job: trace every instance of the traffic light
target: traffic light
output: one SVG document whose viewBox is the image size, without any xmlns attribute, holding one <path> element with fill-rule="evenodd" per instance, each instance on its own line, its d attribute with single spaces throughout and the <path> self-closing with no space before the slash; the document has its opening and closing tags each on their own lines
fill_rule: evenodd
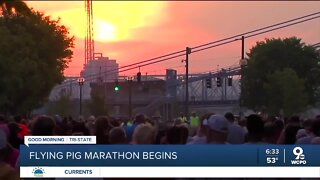
<svg viewBox="0 0 320 180">
<path fill-rule="evenodd" d="M 141 72 L 138 72 L 137 75 L 137 81 L 140 82 L 141 82 Z"/>
<path fill-rule="evenodd" d="M 186 53 L 189 54 L 191 54 L 192 50 L 190 47 L 187 47 L 186 49 Z"/>
<path fill-rule="evenodd" d="M 221 77 L 217 77 L 216 81 L 217 85 L 217 87 L 221 87 L 222 85 Z"/>
<path fill-rule="evenodd" d="M 206 79 L 206 88 L 212 88 L 212 84 L 211 77 L 210 79 Z"/>
<path fill-rule="evenodd" d="M 232 86 L 232 77 L 228 77 L 228 86 Z"/>
<path fill-rule="evenodd" d="M 116 79 L 114 89 L 117 93 L 118 90 L 119 92 L 121 88 L 118 81 Z"/>
</svg>

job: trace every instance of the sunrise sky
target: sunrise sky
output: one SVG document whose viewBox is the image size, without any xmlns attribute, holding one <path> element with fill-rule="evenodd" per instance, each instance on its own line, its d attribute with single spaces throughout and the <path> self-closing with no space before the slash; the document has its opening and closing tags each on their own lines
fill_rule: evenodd
<svg viewBox="0 0 320 180">
<path fill-rule="evenodd" d="M 95 51 L 100 52 L 112 59 L 116 59 L 120 66 L 155 57 L 184 49 L 187 46 L 191 47 L 217 40 L 280 22 L 320 11 L 320 2 L 304 2 L 300 1 L 288 2 L 284 1 L 278 2 L 265 1 L 235 2 L 228 1 L 224 2 L 214 1 L 194 2 L 188 1 L 184 2 L 176 1 L 94 1 L 93 6 L 95 45 Z M 86 28 L 84 1 L 27 1 L 29 6 L 50 16 L 55 19 L 61 17 L 61 23 L 68 27 L 72 35 L 76 36 L 73 60 L 64 74 L 68 75 L 78 75 L 83 68 L 84 58 L 84 35 Z M 200 72 L 237 64 L 241 54 L 241 41 L 233 43 L 190 55 L 190 72 Z M 320 18 L 311 21 L 254 37 L 246 40 L 246 52 L 258 41 L 273 37 L 285 37 L 296 36 L 302 38 L 305 43 L 312 44 L 320 42 Z M 140 72 L 151 74 L 163 74 L 166 68 L 175 68 L 182 72 L 184 68 L 180 58 L 144 68 Z M 123 73 L 129 75 L 135 74 L 137 70 Z"/>
</svg>

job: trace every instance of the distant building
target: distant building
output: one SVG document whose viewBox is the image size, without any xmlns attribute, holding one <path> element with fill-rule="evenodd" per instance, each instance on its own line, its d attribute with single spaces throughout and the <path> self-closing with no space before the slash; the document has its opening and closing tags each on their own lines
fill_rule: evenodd
<svg viewBox="0 0 320 180">
<path fill-rule="evenodd" d="M 91 61 L 86 65 L 85 65 L 84 69 L 81 73 L 81 76 L 85 78 L 85 82 L 91 82 L 89 83 L 96 82 L 111 82 L 117 79 L 118 79 L 118 72 L 119 64 L 115 61 L 117 60 L 109 59 L 109 57 L 103 57 L 102 53 L 95 53 L 95 59 Z"/>
<path fill-rule="evenodd" d="M 109 57 L 105 57 L 100 53 L 95 53 L 95 59 L 90 61 L 85 65 L 81 75 L 84 79 L 84 83 L 82 87 L 82 96 L 83 100 L 90 99 L 90 94 L 91 90 L 90 83 L 103 82 L 114 82 L 114 80 L 118 79 L 118 72 L 119 64 L 113 59 L 109 59 Z M 71 97 L 71 99 L 79 99 L 80 95 L 80 90 L 78 82 L 79 77 L 66 77 L 66 80 L 61 84 L 54 87 L 49 96 L 49 100 L 53 101 L 57 99 L 61 92 L 68 93 Z"/>
</svg>

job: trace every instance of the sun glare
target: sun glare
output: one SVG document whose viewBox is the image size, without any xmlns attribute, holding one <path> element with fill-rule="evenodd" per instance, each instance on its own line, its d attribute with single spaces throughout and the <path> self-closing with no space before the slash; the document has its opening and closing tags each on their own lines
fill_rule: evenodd
<svg viewBox="0 0 320 180">
<path fill-rule="evenodd" d="M 96 40 L 101 41 L 116 41 L 117 39 L 117 31 L 116 27 L 112 24 L 108 22 L 99 20 L 97 20 L 95 24 L 95 35 L 94 35 Z"/>
<path fill-rule="evenodd" d="M 115 42 L 116 41 L 131 40 L 139 37 L 135 36 L 135 31 L 142 28 L 155 26 L 162 22 L 165 18 L 164 9 L 166 8 L 167 2 L 145 1 L 126 2 L 114 1 L 94 1 L 93 4 L 94 36 L 95 40 L 104 42 L 109 41 Z M 86 14 L 82 3 L 76 1 L 71 3 L 65 2 L 58 2 L 66 5 L 65 9 L 52 10 L 55 8 L 49 8 L 56 4 L 52 1 L 50 7 L 46 1 L 46 4 L 38 4 L 31 1 L 27 3 L 36 7 L 43 6 L 47 7 L 47 13 L 51 15 L 55 19 L 61 16 L 61 22 L 65 25 L 70 28 L 71 34 L 84 40 L 86 32 Z M 73 3 L 75 7 L 71 6 Z"/>
</svg>

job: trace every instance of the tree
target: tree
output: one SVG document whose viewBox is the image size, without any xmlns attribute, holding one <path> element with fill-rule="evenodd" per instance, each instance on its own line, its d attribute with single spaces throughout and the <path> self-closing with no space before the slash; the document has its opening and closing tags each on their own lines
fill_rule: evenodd
<svg viewBox="0 0 320 180">
<path fill-rule="evenodd" d="M 307 94 L 305 91 L 305 81 L 297 76 L 296 72 L 290 68 L 287 68 L 282 71 L 277 71 L 268 77 L 268 83 L 264 84 L 264 88 L 267 93 L 267 105 L 269 113 L 274 114 L 279 114 L 282 109 L 284 114 L 287 117 L 301 112 L 307 105 Z"/>
<path fill-rule="evenodd" d="M 243 70 L 241 81 L 241 100 L 246 107 L 256 110 L 261 110 L 270 105 L 268 102 L 268 93 L 263 84 L 268 84 L 270 80 L 269 77 L 277 71 L 281 71 L 286 68 L 290 68 L 295 71 L 298 77 L 304 79 L 304 88 L 307 95 L 307 104 L 313 104 L 318 98 L 317 90 L 320 85 L 319 77 L 320 67 L 318 63 L 320 60 L 320 54 L 311 46 L 306 45 L 299 39 L 295 37 L 280 39 L 267 39 L 261 42 L 257 42 L 255 46 L 247 53 L 248 57 L 248 64 Z"/>
<path fill-rule="evenodd" d="M 33 109 L 41 106 L 47 99 L 52 88 L 57 84 L 61 83 L 64 79 L 63 72 L 69 63 L 73 53 L 71 49 L 73 46 L 74 37 L 69 37 L 69 33 L 66 27 L 60 24 L 58 20 L 53 20 L 41 13 L 32 11 L 29 15 L 23 15 L 17 14 L 0 16 L 0 35 L 1 39 L 0 44 L 0 110 L 11 114 L 18 113 L 24 113 L 29 112 Z"/>
</svg>

